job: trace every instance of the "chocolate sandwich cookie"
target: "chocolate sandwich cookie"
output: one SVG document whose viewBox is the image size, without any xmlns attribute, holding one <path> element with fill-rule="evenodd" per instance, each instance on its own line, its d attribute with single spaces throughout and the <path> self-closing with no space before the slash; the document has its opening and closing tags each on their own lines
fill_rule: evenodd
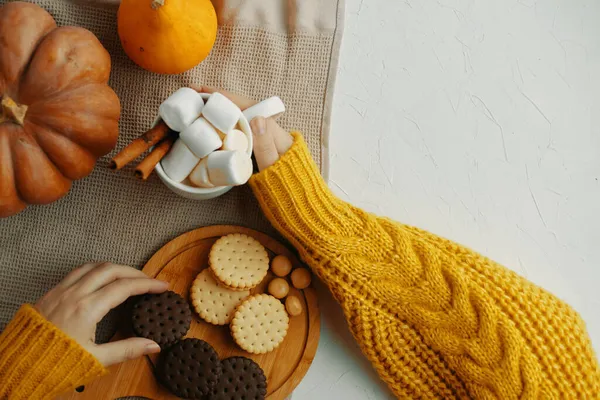
<svg viewBox="0 0 600 400">
<path fill-rule="evenodd" d="M 189 338 L 176 343 L 164 352 L 161 357 L 157 369 L 158 379 L 174 394 L 180 397 L 188 399 L 203 399 L 214 391 L 222 373 L 221 362 L 216 352 L 210 344 L 199 339 Z"/>
<path fill-rule="evenodd" d="M 222 361 L 222 373 L 218 384 L 209 399 L 213 400 L 264 400 L 267 392 L 267 381 L 264 373 L 260 366 L 252 360 L 245 357 L 231 357 Z"/>
<path fill-rule="evenodd" d="M 188 331 L 191 323 L 192 315 L 189 305 L 181 296 L 174 292 L 169 291 L 159 294 L 147 294 L 142 296 L 133 307 L 132 316 L 132 325 L 134 333 L 138 336 L 144 337 L 153 340 L 162 347 L 166 347 L 184 337 Z"/>
</svg>

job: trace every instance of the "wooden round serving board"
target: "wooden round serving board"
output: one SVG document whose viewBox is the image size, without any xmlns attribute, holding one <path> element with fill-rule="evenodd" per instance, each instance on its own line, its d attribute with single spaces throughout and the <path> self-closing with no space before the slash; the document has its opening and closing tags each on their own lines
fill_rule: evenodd
<svg viewBox="0 0 600 400">
<path fill-rule="evenodd" d="M 317 349 L 320 333 L 320 314 L 314 289 L 310 287 L 303 290 L 290 289 L 290 293 L 299 297 L 304 303 L 304 313 L 297 317 L 290 317 L 290 324 L 287 336 L 280 346 L 272 352 L 261 355 L 249 354 L 237 346 L 230 335 L 229 326 L 216 326 L 206 323 L 194 312 L 191 327 L 186 337 L 200 338 L 213 346 L 222 359 L 236 355 L 249 357 L 259 364 L 264 371 L 268 381 L 267 396 L 268 400 L 284 400 L 301 381 L 311 364 Z M 246 228 L 235 226 L 211 226 L 194 230 L 180 236 L 170 242 L 153 255 L 143 269 L 147 275 L 170 283 L 169 288 L 189 300 L 189 290 L 193 281 L 199 272 L 208 267 L 208 257 L 211 246 L 221 236 L 233 233 L 242 233 L 255 238 L 268 250 L 271 259 L 276 255 L 282 254 L 289 257 L 295 267 L 303 266 L 292 252 L 278 241 L 262 233 Z M 78 399 L 111 400 L 129 396 L 145 397 L 153 400 L 166 399 L 178 399 L 156 381 L 153 372 L 158 356 L 155 355 L 136 359 L 111 367 L 109 374 L 86 385 L 81 392 L 75 391 L 59 398 L 62 399 Z M 270 271 L 268 277 L 251 293 L 261 293 L 266 291 L 266 286 L 273 276 Z M 110 341 L 118 340 L 131 335 L 125 332 L 118 332 Z"/>
</svg>

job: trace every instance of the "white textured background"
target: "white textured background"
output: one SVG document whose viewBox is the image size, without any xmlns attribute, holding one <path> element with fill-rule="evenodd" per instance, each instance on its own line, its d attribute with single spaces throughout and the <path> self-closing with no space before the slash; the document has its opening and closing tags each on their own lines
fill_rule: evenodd
<svg viewBox="0 0 600 400">
<path fill-rule="evenodd" d="M 330 187 L 342 198 L 371 211 L 424 228 L 464 244 L 500 262 L 571 303 L 585 318 L 597 352 L 600 348 L 600 102 L 600 3 L 596 0 L 347 0 L 346 25 L 334 103 Z M 294 399 L 376 399 L 392 397 L 360 353 L 347 330 L 342 314 L 330 300 L 323 299 L 323 334 L 313 367 L 294 394 Z"/>
</svg>

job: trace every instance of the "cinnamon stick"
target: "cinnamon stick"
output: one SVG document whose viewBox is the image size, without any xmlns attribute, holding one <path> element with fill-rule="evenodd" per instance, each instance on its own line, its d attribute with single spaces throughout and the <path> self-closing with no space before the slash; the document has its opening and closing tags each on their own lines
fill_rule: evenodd
<svg viewBox="0 0 600 400">
<path fill-rule="evenodd" d="M 142 180 L 146 180 L 151 174 L 155 167 L 169 151 L 173 145 L 175 141 L 175 135 L 170 135 L 158 144 L 152 151 L 149 155 L 140 162 L 136 168 L 134 173 L 136 177 Z"/>
<path fill-rule="evenodd" d="M 115 170 L 119 170 L 165 138 L 169 132 L 168 126 L 161 120 L 157 125 L 149 130 L 139 137 L 134 140 L 122 150 L 110 161 L 109 168 Z"/>
</svg>

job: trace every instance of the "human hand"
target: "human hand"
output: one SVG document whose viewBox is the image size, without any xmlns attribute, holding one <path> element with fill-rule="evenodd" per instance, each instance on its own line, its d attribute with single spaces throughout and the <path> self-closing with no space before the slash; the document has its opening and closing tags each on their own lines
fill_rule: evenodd
<svg viewBox="0 0 600 400">
<path fill-rule="evenodd" d="M 253 150 L 260 171 L 264 170 L 275 163 L 293 144 L 293 139 L 289 132 L 280 127 L 273 118 L 266 118 L 258 117 L 253 119 L 250 123 L 253 133 Z M 205 86 L 195 87 L 193 88 L 202 93 L 210 93 L 219 92 L 228 98 L 237 105 L 240 109 L 244 110 L 256 104 L 257 102 L 248 98 L 220 90 Z"/>
<path fill-rule="evenodd" d="M 85 264 L 69 273 L 61 282 L 42 297 L 35 305 L 39 313 L 79 344 L 101 362 L 105 367 L 148 354 L 160 352 L 160 346 L 152 340 L 136 337 L 104 344 L 95 344 L 96 325 L 109 311 L 122 303 L 131 296 L 149 293 L 162 293 L 167 289 L 168 283 L 150 278 L 142 272 L 130 267 L 108 263 L 91 263 Z"/>
</svg>

